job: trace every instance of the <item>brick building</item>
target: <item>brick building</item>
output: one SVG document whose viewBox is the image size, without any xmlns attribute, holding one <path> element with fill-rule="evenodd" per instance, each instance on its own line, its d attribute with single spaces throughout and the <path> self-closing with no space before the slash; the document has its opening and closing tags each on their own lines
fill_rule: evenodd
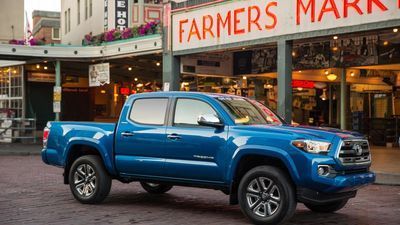
<svg viewBox="0 0 400 225">
<path fill-rule="evenodd" d="M 54 43 L 56 44 L 60 43 L 61 38 L 60 27 L 60 12 L 44 11 L 35 10 L 32 14 L 33 20 L 33 28 L 32 33 L 33 37 L 41 39 L 43 38 L 45 39 L 45 43 L 48 44 Z"/>
</svg>

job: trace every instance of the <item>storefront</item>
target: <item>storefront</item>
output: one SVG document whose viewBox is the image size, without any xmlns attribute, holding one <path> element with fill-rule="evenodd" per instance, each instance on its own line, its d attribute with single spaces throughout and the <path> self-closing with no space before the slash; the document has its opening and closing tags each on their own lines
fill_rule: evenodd
<svg viewBox="0 0 400 225">
<path fill-rule="evenodd" d="M 282 5 L 275 1 L 244 1 L 227 1 L 190 8 L 176 8 L 172 10 L 173 35 L 172 42 L 172 61 L 179 61 L 180 66 L 174 70 L 179 73 L 179 89 L 187 91 L 203 91 L 235 94 L 249 97 L 261 101 L 279 112 L 286 120 L 305 125 L 312 125 L 338 127 L 362 132 L 370 136 L 373 143 L 382 145 L 395 142 L 398 136 L 397 119 L 400 107 L 397 88 L 400 84 L 398 80 L 400 73 L 400 1 L 377 1 L 363 0 L 354 2 L 299 0 L 290 5 Z"/>
</svg>

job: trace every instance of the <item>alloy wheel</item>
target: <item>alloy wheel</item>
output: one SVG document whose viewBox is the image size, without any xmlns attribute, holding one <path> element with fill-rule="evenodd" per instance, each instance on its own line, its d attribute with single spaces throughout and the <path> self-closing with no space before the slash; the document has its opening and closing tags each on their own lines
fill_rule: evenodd
<svg viewBox="0 0 400 225">
<path fill-rule="evenodd" d="M 279 188 L 271 179 L 264 177 L 257 177 L 250 182 L 246 190 L 246 196 L 247 204 L 251 211 L 258 216 L 263 217 L 269 217 L 275 214 L 278 210 L 281 204 L 281 196 Z"/>
<path fill-rule="evenodd" d="M 95 171 L 91 165 L 87 164 L 82 164 L 77 167 L 77 168 L 74 174 L 74 183 L 76 191 L 82 196 L 85 197 L 89 197 L 95 192 L 96 188 L 96 175 Z"/>
</svg>

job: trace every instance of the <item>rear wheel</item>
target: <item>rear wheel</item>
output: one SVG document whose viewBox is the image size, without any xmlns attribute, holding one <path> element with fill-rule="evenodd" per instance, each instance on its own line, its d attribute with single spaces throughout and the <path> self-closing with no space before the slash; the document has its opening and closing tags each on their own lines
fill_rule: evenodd
<svg viewBox="0 0 400 225">
<path fill-rule="evenodd" d="M 281 169 L 269 166 L 259 166 L 246 173 L 239 184 L 238 197 L 239 202 L 242 212 L 255 224 L 260 224 L 264 225 L 273 224 L 279 224 L 283 223 L 292 217 L 295 211 L 297 202 L 296 201 L 294 191 L 289 179 Z"/>
<path fill-rule="evenodd" d="M 88 155 L 78 158 L 72 165 L 69 174 L 69 182 L 71 191 L 73 195 L 76 199 L 82 203 L 89 204 L 93 204 L 102 202 L 106 198 L 109 193 L 111 186 L 111 178 L 108 174 L 104 166 L 100 157 L 95 155 Z"/>
<path fill-rule="evenodd" d="M 349 199 L 343 199 L 345 200 L 341 200 L 333 202 L 326 204 L 314 204 L 304 203 L 305 206 L 309 209 L 315 212 L 327 213 L 331 213 L 337 211 L 341 209 L 347 204 L 348 200 Z"/>
<path fill-rule="evenodd" d="M 147 182 L 140 182 L 141 186 L 149 193 L 156 194 L 162 194 L 168 192 L 174 186 L 168 185 L 155 183 Z"/>
</svg>

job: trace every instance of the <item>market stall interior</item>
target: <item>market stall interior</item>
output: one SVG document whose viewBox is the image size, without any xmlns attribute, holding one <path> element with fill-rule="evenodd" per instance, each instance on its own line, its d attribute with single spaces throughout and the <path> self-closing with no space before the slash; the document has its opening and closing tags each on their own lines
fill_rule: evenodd
<svg viewBox="0 0 400 225">
<path fill-rule="evenodd" d="M 373 144 L 380 145 L 395 143 L 400 131 L 400 124 L 398 120 L 400 113 L 400 57 L 400 31 L 396 28 L 391 29 L 309 39 L 294 42 L 292 54 L 292 91 L 293 107 L 292 116 L 295 123 L 320 126 L 340 127 L 340 110 L 343 100 L 347 116 L 345 121 L 347 129 L 358 131 L 370 136 Z M 191 55 L 185 55 L 181 57 L 181 90 L 188 91 L 201 91 L 221 93 L 227 93 L 245 96 L 259 100 L 273 109 L 277 109 L 277 45 L 273 43 L 269 45 L 243 47 L 239 49 L 235 49 Z M 345 81 L 346 95 L 341 94 L 341 79 Z"/>
<path fill-rule="evenodd" d="M 117 120 L 120 111 L 127 97 L 131 94 L 161 90 L 162 59 L 161 54 L 153 54 L 143 56 L 135 56 L 117 59 L 105 60 L 92 60 L 87 62 L 75 61 L 61 62 L 62 92 L 61 109 L 61 120 L 66 121 L 94 121 L 113 122 Z M 38 122 L 38 128 L 43 127 L 47 121 L 54 119 L 53 106 L 53 88 L 55 80 L 55 73 L 54 62 L 48 61 L 38 61 L 38 62 L 26 65 L 26 109 L 27 117 L 37 118 Z M 106 78 L 102 84 L 91 84 L 94 78 L 88 69 L 96 64 L 96 68 L 103 64 L 109 66 L 109 80 Z"/>
</svg>

